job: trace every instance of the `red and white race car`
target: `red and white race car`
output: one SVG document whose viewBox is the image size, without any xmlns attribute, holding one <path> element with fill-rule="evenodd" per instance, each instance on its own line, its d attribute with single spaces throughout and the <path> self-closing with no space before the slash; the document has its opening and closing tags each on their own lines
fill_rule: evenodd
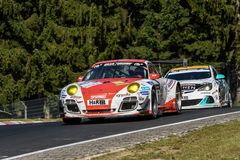
<svg viewBox="0 0 240 160">
<path fill-rule="evenodd" d="M 153 64 L 149 61 L 132 59 L 128 59 L 124 60 L 112 60 L 95 63 L 84 77 L 80 77 L 78 81 L 68 85 L 62 89 L 60 97 L 63 122 L 70 123 L 80 122 L 81 118 L 88 118 L 93 119 L 98 118 L 147 115 L 156 118 L 164 112 L 181 112 L 181 89 L 178 81 L 164 78 L 159 78 L 159 75 Z"/>
</svg>

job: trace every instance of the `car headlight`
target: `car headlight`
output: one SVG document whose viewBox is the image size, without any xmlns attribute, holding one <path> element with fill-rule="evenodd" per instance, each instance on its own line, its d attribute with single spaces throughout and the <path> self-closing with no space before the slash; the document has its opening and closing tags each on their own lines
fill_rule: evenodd
<svg viewBox="0 0 240 160">
<path fill-rule="evenodd" d="M 140 84 L 138 83 L 134 83 L 130 84 L 127 88 L 128 92 L 133 93 L 137 92 L 139 90 L 140 86 Z"/>
<path fill-rule="evenodd" d="M 205 84 L 198 89 L 198 91 L 210 91 L 212 88 L 212 84 L 211 83 L 207 83 Z"/>
<path fill-rule="evenodd" d="M 78 90 L 78 87 L 76 85 L 72 85 L 68 87 L 67 90 L 67 94 L 71 96 L 76 94 Z"/>
</svg>

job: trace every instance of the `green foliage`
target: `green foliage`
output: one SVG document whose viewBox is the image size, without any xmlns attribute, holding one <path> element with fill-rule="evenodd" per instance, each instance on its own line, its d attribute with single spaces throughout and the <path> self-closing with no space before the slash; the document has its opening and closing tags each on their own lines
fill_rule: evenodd
<svg viewBox="0 0 240 160">
<path fill-rule="evenodd" d="M 239 12 L 239 3 L 235 0 L 229 1 L 207 0 L 88 0 L 81 1 L 71 0 L 0 0 L 0 90 L 0 105 L 10 103 L 19 100 L 23 100 L 59 94 L 61 88 L 67 84 L 74 81 L 78 75 L 82 74 L 93 64 L 97 61 L 109 59 L 134 58 L 138 58 L 151 60 L 164 59 L 181 59 L 186 58 L 193 63 L 209 63 L 218 64 L 228 62 L 235 58 L 240 62 L 239 45 L 239 20 L 237 16 Z"/>
</svg>

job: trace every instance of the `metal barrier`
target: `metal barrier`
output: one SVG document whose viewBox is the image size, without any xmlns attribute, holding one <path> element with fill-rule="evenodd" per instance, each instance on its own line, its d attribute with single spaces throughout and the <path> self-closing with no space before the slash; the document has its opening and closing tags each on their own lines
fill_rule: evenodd
<svg viewBox="0 0 240 160">
<path fill-rule="evenodd" d="M 59 97 L 57 96 L 51 96 L 51 97 L 35 99 L 34 100 L 22 101 L 14 102 L 14 103 L 1 106 L 0 107 L 0 118 L 26 118 L 24 119 L 33 118 L 58 118 L 59 116 Z"/>
</svg>

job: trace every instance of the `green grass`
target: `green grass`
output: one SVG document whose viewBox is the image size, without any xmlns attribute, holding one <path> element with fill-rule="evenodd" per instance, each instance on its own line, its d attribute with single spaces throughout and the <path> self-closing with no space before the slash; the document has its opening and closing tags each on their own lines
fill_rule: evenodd
<svg viewBox="0 0 240 160">
<path fill-rule="evenodd" d="M 160 140 L 155 142 L 138 145 L 133 148 L 129 148 L 123 151 L 112 153 L 103 156 L 92 158 L 95 160 L 110 160 L 114 159 L 119 160 L 240 160 L 240 121 L 232 121 L 226 123 L 208 127 L 206 127 L 200 130 L 194 131 L 186 135 L 182 136 L 172 136 L 168 138 Z"/>
</svg>

